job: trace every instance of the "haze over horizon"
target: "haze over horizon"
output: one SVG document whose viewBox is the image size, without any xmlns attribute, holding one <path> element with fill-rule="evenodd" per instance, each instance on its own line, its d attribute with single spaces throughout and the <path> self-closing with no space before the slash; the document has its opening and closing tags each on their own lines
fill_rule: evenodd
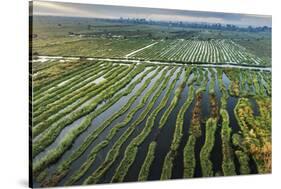
<svg viewBox="0 0 281 189">
<path fill-rule="evenodd" d="M 272 27 L 272 21 L 271 16 L 263 15 L 236 14 L 234 13 L 209 12 L 182 10 L 163 9 L 134 7 L 118 6 L 104 5 L 84 4 L 57 2 L 37 1 L 33 1 L 33 14 L 36 15 L 63 16 L 70 17 L 81 17 L 100 18 L 117 19 L 121 17 L 133 19 L 134 18 L 144 18 L 148 20 L 161 21 L 173 21 L 208 23 L 232 24 L 242 26 L 265 26 Z"/>
</svg>

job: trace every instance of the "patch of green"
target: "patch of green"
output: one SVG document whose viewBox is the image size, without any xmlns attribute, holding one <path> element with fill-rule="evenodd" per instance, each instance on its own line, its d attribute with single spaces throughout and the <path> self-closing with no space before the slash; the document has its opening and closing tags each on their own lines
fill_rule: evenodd
<svg viewBox="0 0 281 189">
<path fill-rule="evenodd" d="M 183 177 L 186 178 L 192 178 L 194 176 L 194 172 L 196 164 L 194 149 L 195 150 L 196 137 L 194 135 L 190 135 L 184 149 L 184 170 Z"/>
<path fill-rule="evenodd" d="M 200 159 L 202 175 L 205 177 L 215 176 L 214 175 L 214 174 L 211 160 L 209 158 L 214 145 L 215 139 L 215 133 L 217 126 L 217 120 L 213 118 L 209 118 L 206 123 L 206 131 L 205 142 L 200 152 Z"/>
<path fill-rule="evenodd" d="M 60 164 L 55 172 L 49 180 L 45 182 L 45 186 L 55 186 L 67 173 L 72 163 L 76 160 L 84 153 L 91 143 L 95 141 L 102 132 L 116 119 L 127 111 L 132 105 L 139 96 L 147 87 L 151 81 L 158 73 L 157 74 L 157 70 L 151 77 L 147 78 L 141 88 L 129 99 L 127 104 L 122 107 L 119 111 L 114 114 L 100 126 L 95 130 L 87 137 L 83 143 L 76 151 L 71 154 L 69 158 L 64 161 Z M 155 70 L 156 67 L 153 68 L 145 72 L 142 77 L 141 77 L 137 80 L 131 85 L 132 87 L 136 84 L 142 81 L 143 78 L 149 73 L 154 70 Z M 112 133 L 116 133 L 120 128 L 125 126 L 125 124 L 120 125 L 119 123 L 119 125 L 114 127 L 115 132 Z M 93 154 L 97 154 L 95 149 Z"/>
<path fill-rule="evenodd" d="M 247 175 L 245 174 L 250 174 L 249 162 L 249 158 L 247 154 L 242 151 L 238 150 L 236 151 L 235 152 L 235 153 L 238 159 L 240 166 L 240 174 L 245 175 L 243 174 Z"/>
<path fill-rule="evenodd" d="M 157 143 L 154 141 L 152 141 L 149 146 L 148 151 L 148 152 L 145 159 L 140 171 L 138 178 L 139 181 L 146 181 L 149 175 L 149 172 L 150 166 L 152 163 L 154 159 L 155 155 L 154 153 L 156 148 Z"/>
<path fill-rule="evenodd" d="M 223 174 L 227 176 L 234 175 L 236 175 L 235 169 L 235 165 L 233 159 L 233 150 L 232 150 L 230 142 L 231 142 L 231 133 L 232 131 L 230 127 L 229 126 L 229 116 L 227 110 L 221 108 L 220 113 L 222 120 L 221 136 L 222 142 L 223 159 L 222 166 Z"/>
<path fill-rule="evenodd" d="M 154 95 L 152 99 L 148 104 L 141 114 L 127 129 L 119 139 L 113 146 L 109 152 L 108 152 L 106 157 L 104 161 L 91 176 L 86 179 L 83 184 L 89 184 L 98 182 L 98 181 L 102 175 L 103 176 L 111 166 L 119 155 L 119 151 L 121 147 L 123 144 L 134 131 L 137 126 L 143 121 L 148 114 L 152 108 L 155 102 L 160 95 L 160 93 Z M 153 86 L 145 95 L 141 102 L 135 109 L 137 109 L 141 106 L 144 106 L 147 101 L 147 100 L 151 94 L 153 94 L 158 87 L 161 82 L 162 84 L 162 80 L 161 78 L 157 80 L 157 81 Z M 110 137 L 116 132 L 115 130 L 112 135 L 111 130 L 108 136 L 109 137 Z M 130 118 L 134 115 L 134 111 L 129 118 L 129 116 L 128 115 L 126 119 Z"/>
<path fill-rule="evenodd" d="M 38 171 L 42 170 L 48 163 L 54 162 L 63 154 L 65 150 L 69 148 L 76 137 L 86 129 L 88 128 L 94 118 L 98 115 L 103 112 L 107 109 L 125 94 L 129 94 L 130 91 L 125 90 L 123 93 L 119 93 L 118 96 L 113 99 L 109 100 L 109 102 L 98 110 L 91 113 L 85 117 L 85 118 L 78 126 L 65 136 L 57 147 L 49 152 L 46 156 L 34 163 L 33 170 L 34 173 L 38 173 Z M 60 126 L 53 129 L 49 129 L 47 133 L 39 139 L 33 145 L 33 154 L 38 153 L 44 149 L 47 145 L 54 141 L 59 132 Z M 100 100 L 103 100 L 106 95 L 111 96 L 118 90 L 122 88 L 131 81 L 132 78 L 145 69 L 141 66 L 136 68 L 131 72 L 127 75 L 126 79 L 122 81 L 116 85 L 109 88 L 109 90 L 104 92 L 104 95 L 101 95 L 101 99 L 100 99 L 95 103 L 89 105 L 91 106 L 97 106 Z M 82 112 L 85 113 L 84 108 L 82 108 Z M 66 122 L 61 122 L 64 123 Z"/>
<path fill-rule="evenodd" d="M 170 147 L 169 151 L 166 156 L 164 162 L 160 179 L 163 180 L 170 179 L 172 175 L 173 162 L 177 154 L 177 151 L 181 141 L 181 139 L 183 135 L 182 130 L 183 130 L 184 116 L 186 111 L 192 102 L 194 97 L 194 87 L 192 86 L 190 86 L 187 99 L 183 105 L 182 106 L 177 116 L 175 129 L 171 146 Z"/>
</svg>

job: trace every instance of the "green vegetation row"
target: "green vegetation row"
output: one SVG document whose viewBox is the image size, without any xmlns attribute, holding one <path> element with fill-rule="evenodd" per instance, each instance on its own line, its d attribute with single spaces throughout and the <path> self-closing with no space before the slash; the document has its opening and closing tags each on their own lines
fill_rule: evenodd
<svg viewBox="0 0 281 189">
<path fill-rule="evenodd" d="M 116 80 L 112 80 L 112 82 L 117 84 L 115 84 L 109 87 L 98 96 L 89 104 L 88 105 L 81 108 L 77 111 L 72 112 L 69 116 L 61 120 L 54 125 L 44 133 L 40 137 L 37 141 L 33 143 L 32 147 L 32 156 L 34 157 L 46 147 L 54 141 L 59 134 L 62 129 L 68 125 L 72 123 L 83 116 L 88 114 L 94 110 L 95 110 L 98 105 L 103 101 L 111 97 L 118 91 L 127 85 L 131 80 L 131 79 L 144 70 L 144 67 L 140 65 L 135 68 L 134 69 L 135 65 L 131 65 L 129 70 L 133 69 L 133 71 L 126 74 L 128 76 L 122 80 L 118 82 L 117 82 L 119 78 L 117 77 L 116 76 Z M 107 108 L 109 107 L 105 106 L 104 107 L 97 110 L 92 113 L 96 115 L 105 111 L 105 107 Z M 81 124 L 84 125 L 88 125 L 91 121 L 91 119 L 87 118 L 85 118 Z M 123 73 L 119 75 L 122 77 Z"/>
<path fill-rule="evenodd" d="M 149 146 L 149 152 L 148 152 L 144 162 L 141 168 L 141 170 L 138 177 L 139 180 L 144 180 L 148 177 L 151 164 L 152 164 L 155 154 L 156 141 L 152 141 L 150 145 Z M 161 104 L 161 108 L 160 106 L 159 109 L 166 106 L 167 105 L 170 94 L 175 87 L 176 83 L 178 80 L 181 74 L 181 72 L 179 71 L 176 76 L 176 77 L 171 84 L 168 90 L 160 103 Z M 158 130 L 158 133 L 160 133 L 161 129 L 158 125 L 159 132 Z M 162 119 L 165 114 L 165 112 L 161 118 Z M 164 112 L 168 111 L 170 110 L 167 110 Z M 155 146 L 154 144 L 155 142 Z"/>
<path fill-rule="evenodd" d="M 45 69 L 42 71 L 35 73 L 36 74 L 31 73 L 29 74 L 32 74 L 32 86 L 36 88 L 36 87 L 41 86 L 47 85 L 54 81 L 58 80 L 56 79 L 61 79 L 61 76 L 66 73 L 75 70 L 79 70 L 79 68 L 85 66 L 86 63 L 89 66 L 93 65 L 88 63 L 90 62 L 86 62 L 84 61 L 80 63 L 78 62 L 80 61 L 72 61 L 62 62 L 58 62 L 58 60 L 55 60 L 56 64 L 55 66 L 52 66 L 47 69 Z M 30 64 L 36 64 L 34 62 Z M 48 64 L 48 63 L 49 62 L 45 63 Z"/>
<path fill-rule="evenodd" d="M 127 147 L 125 151 L 124 156 L 119 165 L 115 171 L 115 173 L 112 178 L 111 182 L 122 182 L 124 179 L 130 167 L 133 163 L 136 157 L 138 150 L 138 148 L 143 142 L 147 137 L 151 131 L 153 127 L 155 119 L 158 113 L 164 108 L 165 104 L 163 106 L 162 101 L 161 101 L 157 107 L 151 112 L 146 121 L 146 123 L 141 133 L 135 137 Z M 170 75 L 166 77 L 162 84 L 156 93 L 157 95 L 154 97 L 157 98 L 161 95 L 161 93 L 167 86 L 167 84 L 170 78 L 173 74 L 175 70 L 176 69 L 173 69 Z M 167 95 L 169 94 L 165 94 L 165 96 Z"/>
<path fill-rule="evenodd" d="M 38 95 L 42 95 L 44 91 L 45 91 L 51 88 L 56 86 L 60 83 L 69 79 L 73 77 L 75 77 L 75 75 L 80 75 L 78 74 L 82 73 L 88 69 L 91 65 L 97 63 L 83 61 L 79 61 L 79 67 L 78 67 L 67 72 L 63 73 L 57 78 L 51 80 L 47 82 L 45 82 L 39 85 L 33 86 L 33 94 L 34 94 L 33 98 L 37 99 L 38 97 Z"/>
<path fill-rule="evenodd" d="M 220 90 L 222 94 L 221 99 L 221 106 L 220 113 L 222 121 L 221 133 L 222 147 L 223 160 L 222 161 L 222 170 L 224 175 L 228 176 L 232 175 L 236 175 L 235 169 L 235 165 L 233 159 L 233 150 L 231 146 L 231 134 L 232 130 L 230 126 L 228 125 L 230 124 L 229 119 L 229 115 L 226 109 L 227 105 L 227 100 L 229 96 L 227 92 L 227 90 L 222 81 L 222 69 L 218 70 L 218 81 Z"/>
<path fill-rule="evenodd" d="M 93 119 L 106 110 L 119 100 L 122 96 L 129 94 L 129 93 L 132 89 L 127 90 L 129 91 L 124 91 L 123 93 L 119 93 L 115 98 L 108 101 L 109 102 L 96 111 L 92 112 L 88 115 L 86 117 L 79 125 L 72 130 L 62 139 L 57 147 L 49 151 L 44 157 L 39 160 L 35 162 L 33 169 L 33 173 L 37 173 L 42 170 L 49 164 L 55 162 L 71 145 L 75 139 L 91 125 Z M 130 80 L 134 77 L 135 73 L 131 73 L 127 76 L 128 78 L 126 79 Z M 137 68 L 133 71 L 139 72 L 143 70 L 142 66 L 139 67 L 141 68 Z M 130 81 L 126 81 L 124 82 L 128 82 Z M 119 86 L 122 87 L 122 85 Z M 55 139 L 54 137 L 53 140 Z"/>
<path fill-rule="evenodd" d="M 101 98 L 102 98 L 101 94 L 103 95 L 107 94 L 104 92 L 112 88 L 117 85 L 116 82 L 120 82 L 120 78 L 121 79 L 129 73 L 133 68 L 131 68 L 124 71 L 120 70 L 120 72 L 116 72 L 112 75 L 116 77 L 108 83 L 103 85 L 102 82 L 100 85 L 96 85 L 95 88 L 96 90 L 89 92 L 86 96 L 82 94 L 78 94 L 73 98 L 68 99 L 66 100 L 62 103 L 49 109 L 49 110 L 36 119 L 38 123 L 39 121 L 39 124 L 33 127 L 32 130 L 33 137 L 34 137 L 45 131 L 48 132 L 48 129 L 52 129 L 55 125 L 60 124 L 61 118 L 64 118 L 61 120 L 68 119 L 64 116 L 68 116 L 72 117 L 72 115 L 85 115 L 87 111 L 86 110 L 90 111 L 89 106 L 90 108 L 94 101 L 95 102 L 99 102 L 98 100 L 102 101 Z M 69 105 L 61 111 L 60 110 L 57 114 L 56 112 L 60 106 L 67 106 L 65 105 Z M 94 95 L 95 99 L 91 100 L 89 104 L 82 106 L 86 101 L 91 99 Z M 95 96 L 100 92 L 102 93 L 97 96 Z M 79 102 L 75 103 L 74 102 L 78 101 Z M 56 113 L 55 115 L 52 114 Z M 78 98 L 81 97 L 81 99 Z"/>
<path fill-rule="evenodd" d="M 116 70 L 108 80 L 110 82 L 103 82 L 97 85 L 95 85 L 91 88 L 84 92 L 80 93 L 73 97 L 68 99 L 64 99 L 64 101 L 59 101 L 52 105 L 51 108 L 41 114 L 37 117 L 33 119 L 33 123 L 34 127 L 37 127 L 41 122 L 41 125 L 50 125 L 56 121 L 63 116 L 67 115 L 70 111 L 71 112 L 80 106 L 85 102 L 96 96 L 98 94 L 109 87 L 114 84 L 114 81 L 118 81 L 133 69 L 132 67 L 127 69 L 126 67 L 120 67 L 120 69 Z M 55 113 L 67 106 L 67 105 L 71 105 L 62 111 L 56 114 Z M 78 100 L 79 99 L 78 103 L 73 103 Z M 52 117 L 50 116 L 54 115 L 54 113 L 56 115 Z M 42 127 L 44 126 L 39 126 Z"/>
<path fill-rule="evenodd" d="M 50 96 L 52 92 L 52 95 L 54 95 L 54 93 L 58 93 L 62 91 L 62 88 L 69 87 L 65 85 L 64 86 L 58 87 L 59 83 L 58 84 L 48 89 L 47 90 L 40 93 L 36 92 L 34 94 L 33 100 L 33 104 L 34 108 L 39 108 L 36 106 L 42 102 L 43 102 L 42 98 L 46 96 Z M 64 82 L 69 81 L 76 82 L 77 79 L 79 81 L 80 81 L 79 77 L 85 76 L 94 72 L 96 71 L 93 70 L 100 70 L 104 68 L 108 68 L 110 66 L 104 66 L 103 62 L 101 61 L 100 61 L 88 66 L 88 69 L 84 70 L 84 71 L 77 74 L 78 75 L 72 75 L 74 76 L 65 80 L 61 81 L 61 83 Z M 74 81 L 73 81 L 75 77 L 76 80 Z M 99 73 L 99 72 L 95 72 L 97 73 Z"/>
<path fill-rule="evenodd" d="M 154 141 L 152 141 L 149 145 L 147 154 L 140 171 L 138 176 L 138 180 L 141 181 L 146 181 L 149 175 L 150 167 L 155 157 L 155 151 L 157 143 Z"/>
<path fill-rule="evenodd" d="M 66 183 L 66 185 L 70 185 L 74 183 L 76 181 L 82 176 L 83 176 L 93 163 L 98 152 L 95 148 L 98 148 L 99 145 L 92 150 L 92 151 L 88 157 L 87 161 L 83 164 L 79 170 L 73 175 L 71 177 Z M 110 132 L 107 136 L 105 140 L 101 143 L 106 143 L 105 147 L 106 146 L 108 145 L 109 141 L 113 140 L 112 139 L 115 135 L 117 133 L 115 128 L 110 131 Z M 162 74 L 160 78 L 157 80 L 152 88 L 156 89 L 158 86 L 163 80 L 168 70 L 166 68 Z M 153 96 L 154 99 L 156 95 L 157 97 L 159 91 L 157 91 L 155 96 Z M 119 128 L 121 127 L 117 125 L 117 128 Z M 114 135 L 113 133 L 114 131 Z"/>
<path fill-rule="evenodd" d="M 170 179 L 172 175 L 172 171 L 173 165 L 174 160 L 177 155 L 177 151 L 179 147 L 183 133 L 182 134 L 183 129 L 184 117 L 185 113 L 192 102 L 194 97 L 194 88 L 192 85 L 189 87 L 189 91 L 187 99 L 181 108 L 177 116 L 176 122 L 175 129 L 171 146 L 170 147 L 169 151 L 166 156 L 164 162 L 161 175 L 161 180 L 163 180 Z"/>
<path fill-rule="evenodd" d="M 217 126 L 217 119 L 215 119 L 211 117 L 211 118 L 208 119 L 206 123 L 206 131 L 205 142 L 200 152 L 200 159 L 202 175 L 205 177 L 209 177 L 214 175 L 213 170 L 212 162 L 210 160 L 210 155 L 214 145 L 215 139 L 215 133 Z"/>
<path fill-rule="evenodd" d="M 185 144 L 183 155 L 184 153 L 184 178 L 191 178 L 194 176 L 194 172 L 196 164 L 195 155 L 195 147 L 196 139 L 201 136 L 201 109 L 203 92 L 206 91 L 206 88 L 208 80 L 208 74 L 209 73 L 205 72 L 205 76 L 201 73 L 198 79 L 202 82 L 200 86 L 196 91 L 195 94 L 195 103 L 194 108 L 192 112 L 192 116 L 190 124 L 189 135 L 186 145 Z M 201 75 L 203 75 L 203 79 L 202 77 Z"/>
<path fill-rule="evenodd" d="M 52 150 L 45 156 L 36 163 L 34 167 L 35 172 L 37 172 L 37 170 L 41 170 L 44 165 L 46 165 L 46 162 L 53 162 L 63 154 L 66 149 L 70 146 L 77 136 L 83 132 L 90 126 L 93 119 L 106 110 L 119 100 L 122 96 L 129 94 L 130 92 L 133 88 L 133 85 L 126 90 L 121 93 L 120 93 L 113 98 L 109 99 L 107 103 L 103 106 L 97 110 L 92 112 L 86 116 L 80 124 L 72 130 L 71 129 L 70 133 L 65 136 L 60 143 L 59 146 Z M 123 87 L 130 82 L 133 77 L 137 74 L 143 70 L 143 66 L 139 66 L 132 72 L 128 74 L 127 78 L 115 88 L 118 90 Z M 48 134 L 52 135 L 50 136 L 46 135 L 47 139 L 51 140 L 55 140 L 56 136 L 50 134 L 54 134 L 54 132 L 52 132 Z M 105 93 L 110 96 L 116 92 L 117 91 L 112 89 L 109 93 Z M 43 145 L 49 144 L 47 143 L 43 143 Z M 135 83 L 132 84 L 135 85 Z M 48 141 L 51 142 L 53 141 Z"/>
<path fill-rule="evenodd" d="M 71 82 L 67 82 L 67 84 L 60 87 L 55 87 L 51 90 L 46 91 L 43 97 L 38 99 L 39 100 L 34 100 L 33 106 L 34 110 L 35 111 L 33 116 L 36 117 L 39 112 L 42 112 L 47 109 L 42 107 L 48 106 L 52 103 L 58 100 L 59 100 L 67 95 L 71 95 L 71 93 L 73 97 L 73 91 L 84 89 L 85 90 L 91 86 L 87 84 L 104 75 L 111 70 L 113 70 L 112 67 L 115 67 L 108 64 L 106 66 L 98 67 L 99 68 L 94 67 L 94 68 L 89 70 L 89 73 L 85 74 L 86 75 L 75 76 L 75 77 L 71 79 Z"/>
<path fill-rule="evenodd" d="M 112 122 L 120 116 L 124 114 L 132 105 L 135 101 L 142 93 L 149 84 L 153 78 L 157 75 L 159 70 L 158 70 L 150 77 L 146 79 L 144 83 L 141 87 L 128 101 L 119 111 L 114 114 L 107 120 L 103 122 L 101 126 L 100 126 L 91 133 L 89 135 L 77 150 L 71 154 L 69 158 L 65 160 L 60 164 L 55 172 L 50 179 L 44 182 L 42 186 L 56 186 L 57 184 L 68 172 L 72 163 L 73 162 L 79 158 L 86 150 L 98 137 Z M 149 70 L 148 70 L 139 78 L 134 83 L 136 84 L 142 81 L 145 76 L 152 71 L 156 69 L 156 67 L 154 67 Z M 113 129 L 117 131 L 122 127 L 115 126 Z M 134 87 L 133 83 L 128 89 Z M 112 137 L 115 135 L 111 135 Z"/>
<path fill-rule="evenodd" d="M 113 146 L 109 152 L 108 152 L 105 160 L 97 169 L 93 174 L 84 181 L 84 184 L 96 183 L 107 171 L 115 161 L 119 154 L 120 150 L 120 149 L 123 144 L 129 137 L 133 133 L 135 129 L 145 118 L 151 110 L 157 99 L 160 95 L 160 93 L 156 93 L 141 114 L 128 128 L 117 141 Z M 157 81 L 154 85 L 146 94 L 142 101 L 139 105 L 145 104 L 145 103 L 150 95 L 155 92 L 162 80 L 157 80 Z"/>
</svg>

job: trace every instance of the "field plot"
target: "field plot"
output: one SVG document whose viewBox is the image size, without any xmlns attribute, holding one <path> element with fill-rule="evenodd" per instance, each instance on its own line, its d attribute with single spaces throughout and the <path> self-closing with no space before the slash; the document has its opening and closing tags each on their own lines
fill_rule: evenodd
<svg viewBox="0 0 281 189">
<path fill-rule="evenodd" d="M 91 38 L 84 38 L 77 40 L 69 41 L 65 41 L 60 39 L 54 44 L 49 44 L 42 46 L 34 46 L 33 51 L 36 54 L 43 55 L 66 56 L 77 56 L 100 57 L 119 58 L 124 57 L 128 54 L 136 50 L 144 47 L 148 45 L 153 43 L 153 41 L 148 39 L 147 40 L 139 39 L 132 40 L 124 39 L 113 39 Z"/>
<path fill-rule="evenodd" d="M 82 59 L 67 60 L 63 58 L 54 59 L 41 57 L 32 62 L 33 106 L 32 143 L 33 177 L 36 186 L 49 186 L 147 180 L 152 180 L 223 175 L 236 175 L 254 173 L 271 173 L 271 112 L 266 110 L 271 109 L 271 73 L 267 71 L 249 69 L 227 68 L 214 68 L 180 65 L 167 65 L 143 63 L 120 63 L 108 61 L 97 61 Z"/>
<path fill-rule="evenodd" d="M 248 64 L 263 65 L 267 63 L 262 59 L 250 53 L 247 49 L 231 40 L 213 40 L 215 39 L 207 40 L 188 40 L 180 39 L 178 40 L 163 40 L 157 44 L 149 48 L 143 50 L 132 55 L 131 57 L 140 58 L 147 60 L 179 61 L 183 62 L 196 63 L 223 63 L 244 64 Z"/>
</svg>

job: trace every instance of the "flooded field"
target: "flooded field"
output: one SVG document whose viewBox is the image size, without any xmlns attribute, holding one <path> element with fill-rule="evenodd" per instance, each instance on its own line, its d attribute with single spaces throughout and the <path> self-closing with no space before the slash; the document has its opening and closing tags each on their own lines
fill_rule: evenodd
<svg viewBox="0 0 281 189">
<path fill-rule="evenodd" d="M 271 72 L 267 70 L 250 70 L 239 68 L 222 68 L 181 65 L 143 64 L 130 63 L 126 65 L 108 61 L 88 60 L 84 62 L 94 70 L 103 70 L 102 74 L 96 71 L 97 77 L 89 71 L 83 72 L 83 66 L 77 67 L 75 71 L 59 78 L 56 86 L 53 81 L 46 85 L 44 90 L 34 90 L 35 107 L 40 107 L 38 103 L 49 102 L 47 105 L 50 109 L 35 108 L 34 125 L 32 129 L 37 132 L 33 139 L 33 153 L 35 186 L 73 185 L 91 182 L 100 183 L 146 180 L 172 179 L 193 177 L 265 173 L 269 171 L 269 160 L 260 157 L 259 153 L 267 153 L 264 149 L 270 144 L 271 136 L 271 112 L 265 110 L 271 107 Z M 55 100 L 57 94 L 62 94 L 75 88 L 75 93 L 66 93 L 67 99 L 62 98 Z M 85 77 L 83 85 L 75 80 Z M 88 91 L 85 96 L 77 91 Z M 54 62 L 44 61 L 45 66 Z M 97 78 L 102 78 L 101 82 L 95 82 Z M 34 73 L 35 81 L 38 74 Z"/>
</svg>

